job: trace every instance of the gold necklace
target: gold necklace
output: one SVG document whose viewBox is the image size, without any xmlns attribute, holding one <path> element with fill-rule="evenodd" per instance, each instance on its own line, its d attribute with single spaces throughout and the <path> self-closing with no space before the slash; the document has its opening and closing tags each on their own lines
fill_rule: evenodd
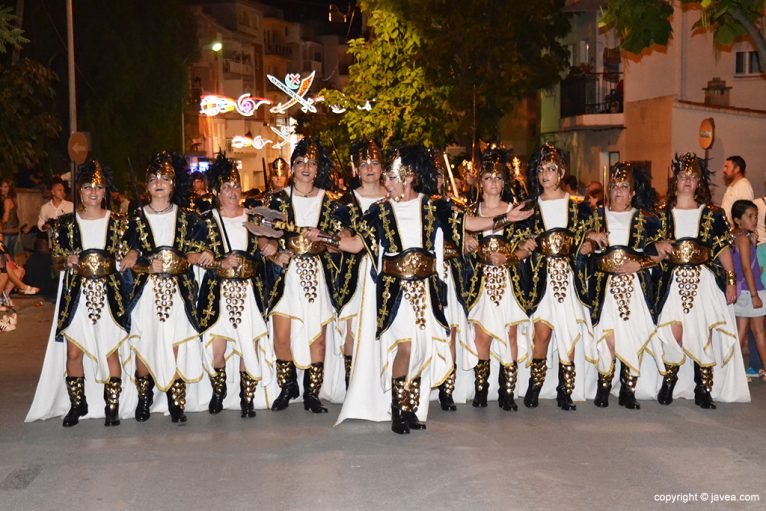
<svg viewBox="0 0 766 511">
<path fill-rule="evenodd" d="M 304 192 L 300 191 L 295 185 L 293 188 L 300 197 L 308 198 L 314 191 L 314 187 L 312 184 L 312 187 L 309 192 Z"/>
</svg>

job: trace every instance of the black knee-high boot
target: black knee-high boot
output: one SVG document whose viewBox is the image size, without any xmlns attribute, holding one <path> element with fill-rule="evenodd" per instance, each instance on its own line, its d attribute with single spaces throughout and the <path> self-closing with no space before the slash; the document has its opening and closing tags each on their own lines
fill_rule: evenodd
<svg viewBox="0 0 766 511">
<path fill-rule="evenodd" d="M 608 373 L 599 373 L 598 378 L 597 391 L 593 403 L 595 406 L 604 408 L 608 406 L 608 401 L 615 369 L 615 365 L 612 361 Z"/>
<path fill-rule="evenodd" d="M 620 380 L 621 386 L 619 396 L 619 405 L 627 408 L 628 409 L 640 409 L 640 405 L 635 397 L 635 389 L 638 377 L 632 375 L 629 367 L 625 364 L 621 364 Z"/>
<path fill-rule="evenodd" d="M 559 363 L 559 384 L 557 387 L 557 405 L 563 410 L 571 411 L 576 410 L 576 405 L 572 402 L 571 395 L 574 389 L 576 372 L 574 362 L 567 365 Z"/>
<path fill-rule="evenodd" d="M 544 383 L 547 371 L 547 366 L 546 359 L 533 359 L 530 368 L 530 376 L 527 390 L 524 399 L 524 405 L 527 407 L 537 407 L 539 404 L 539 394 Z"/>
<path fill-rule="evenodd" d="M 121 378 L 112 376 L 107 383 L 104 384 L 105 418 L 105 426 L 116 426 L 120 425 L 119 410 L 119 402 L 122 389 L 122 382 Z"/>
<path fill-rule="evenodd" d="M 85 377 L 66 377 L 65 380 L 70 401 L 70 409 L 64 418 L 62 423 L 63 427 L 71 427 L 78 424 L 80 418 L 88 413 L 88 407 L 84 389 Z"/>
<path fill-rule="evenodd" d="M 487 403 L 490 371 L 490 360 L 479 360 L 477 364 L 474 368 L 475 382 L 475 395 L 472 402 L 472 407 L 486 407 Z"/>
<path fill-rule="evenodd" d="M 209 377 L 213 388 L 213 394 L 209 403 L 209 414 L 217 414 L 223 410 L 223 401 L 227 395 L 226 372 L 225 366 L 221 368 L 214 368 L 214 374 Z"/>
<path fill-rule="evenodd" d="M 289 360 L 276 360 L 277 378 L 278 385 L 281 389 L 280 393 L 273 403 L 271 409 L 277 411 L 287 408 L 290 400 L 299 397 L 300 393 L 297 378 L 296 368 L 293 362 Z"/>
</svg>

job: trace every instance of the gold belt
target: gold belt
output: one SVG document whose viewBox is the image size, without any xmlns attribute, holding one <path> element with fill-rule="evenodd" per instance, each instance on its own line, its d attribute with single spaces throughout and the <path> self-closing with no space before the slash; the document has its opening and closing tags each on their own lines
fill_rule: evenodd
<svg viewBox="0 0 766 511">
<path fill-rule="evenodd" d="M 171 275 L 178 275 L 186 273 L 189 268 L 189 264 L 186 258 L 172 247 L 159 247 L 150 257 L 150 262 L 147 264 L 137 264 L 133 267 L 133 271 L 137 273 L 151 273 L 151 261 L 158 259 L 162 262 L 161 270 L 157 273 Z"/>
<path fill-rule="evenodd" d="M 455 245 L 450 242 L 445 241 L 444 246 L 444 259 L 445 261 L 457 258 L 460 255 Z"/>
<path fill-rule="evenodd" d="M 538 251 L 547 257 L 567 257 L 572 254 L 574 246 L 574 236 L 564 229 L 551 229 L 537 237 L 536 241 L 538 246 Z"/>
<path fill-rule="evenodd" d="M 225 257 L 233 256 L 236 262 L 234 266 L 230 268 L 216 268 L 216 274 L 219 278 L 228 279 L 249 279 L 255 276 L 258 272 L 260 268 L 259 261 L 256 260 L 249 257 L 243 253 L 237 253 L 240 251 L 235 251 Z"/>
<path fill-rule="evenodd" d="M 326 251 L 326 245 L 322 243 L 309 241 L 301 235 L 287 237 L 286 243 L 287 249 L 297 256 L 308 255 L 318 255 Z"/>
<path fill-rule="evenodd" d="M 496 253 L 499 253 L 507 257 L 505 266 L 518 262 L 514 254 L 509 243 L 503 238 L 499 236 L 493 235 L 483 238 L 480 242 L 477 254 L 478 260 L 483 264 L 493 266 L 491 256 Z"/>
<path fill-rule="evenodd" d="M 605 273 L 612 274 L 617 274 L 624 264 L 631 262 L 638 262 L 641 270 L 656 265 L 650 258 L 628 247 L 620 246 L 613 246 L 608 248 L 607 252 L 596 256 L 596 266 L 597 270 Z"/>
<path fill-rule="evenodd" d="M 116 273 L 116 262 L 114 258 L 105 251 L 97 249 L 89 249 L 80 253 L 79 260 L 79 265 L 76 269 L 78 275 L 84 278 L 100 278 Z"/>
<path fill-rule="evenodd" d="M 677 265 L 698 265 L 708 263 L 711 259 L 711 252 L 709 248 L 698 243 L 696 239 L 685 238 L 676 241 L 673 245 L 673 251 L 670 256 L 669 260 L 670 264 Z"/>
<path fill-rule="evenodd" d="M 427 278 L 436 274 L 436 258 L 431 254 L 421 249 L 409 249 L 395 256 L 385 256 L 383 261 L 382 272 L 383 274 L 406 280 L 415 280 Z"/>
</svg>

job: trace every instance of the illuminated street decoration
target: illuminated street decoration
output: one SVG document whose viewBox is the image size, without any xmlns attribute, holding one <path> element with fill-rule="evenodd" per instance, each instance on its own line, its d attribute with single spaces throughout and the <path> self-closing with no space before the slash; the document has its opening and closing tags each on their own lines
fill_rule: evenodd
<svg viewBox="0 0 766 511">
<path fill-rule="evenodd" d="M 293 129 L 282 126 L 278 128 L 274 126 L 270 126 L 271 130 L 278 135 L 281 139 L 279 143 L 276 143 L 271 146 L 275 149 L 281 149 L 282 146 L 290 143 L 290 137 L 293 133 Z"/>
<path fill-rule="evenodd" d="M 200 113 L 210 117 L 236 110 L 240 114 L 248 117 L 253 115 L 259 107 L 265 104 L 272 104 L 272 101 L 264 98 L 252 97 L 250 93 L 244 93 L 236 100 L 225 96 L 211 95 L 202 96 L 200 103 L 201 109 Z"/>
<path fill-rule="evenodd" d="M 346 110 L 346 109 L 341 107 L 338 105 L 332 105 L 330 108 L 333 113 L 338 114 L 344 113 Z"/>
<path fill-rule="evenodd" d="M 273 144 L 273 141 L 269 139 L 264 139 L 259 135 L 253 138 L 245 136 L 237 136 L 233 137 L 231 142 L 232 148 L 237 149 L 241 149 L 251 147 L 255 148 L 256 150 L 260 150 L 264 148 L 267 144 Z"/>
<path fill-rule="evenodd" d="M 300 104 L 303 112 L 317 113 L 317 109 L 314 105 L 314 100 L 305 97 L 313 82 L 315 75 L 315 71 L 305 78 L 301 79 L 299 74 L 287 74 L 283 82 L 271 75 L 267 75 L 268 80 L 272 83 L 290 98 L 287 102 L 278 104 L 270 109 L 270 113 L 283 114 L 287 113 L 288 109 L 296 104 Z"/>
<path fill-rule="evenodd" d="M 372 106 L 369 100 L 365 102 L 366 103 L 362 106 L 357 106 L 357 109 L 362 110 L 370 111 L 372 107 Z"/>
</svg>

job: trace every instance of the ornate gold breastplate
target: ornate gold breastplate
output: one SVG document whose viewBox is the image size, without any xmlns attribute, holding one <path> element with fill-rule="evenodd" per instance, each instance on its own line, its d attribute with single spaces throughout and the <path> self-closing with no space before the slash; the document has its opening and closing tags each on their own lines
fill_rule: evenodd
<svg viewBox="0 0 766 511">
<path fill-rule="evenodd" d="M 708 263 L 711 259 L 711 253 L 709 248 L 702 245 L 694 238 L 683 238 L 676 241 L 673 245 L 673 251 L 669 259 L 670 264 L 677 265 L 698 265 Z"/>
<path fill-rule="evenodd" d="M 629 247 L 620 245 L 609 246 L 605 252 L 596 256 L 596 269 L 604 273 L 613 274 L 619 273 L 624 264 L 631 262 L 638 262 L 641 270 L 656 265 L 653 261 L 646 256 Z"/>
<path fill-rule="evenodd" d="M 491 235 L 481 239 L 477 253 L 477 259 L 483 264 L 493 266 L 491 256 L 497 253 L 506 256 L 506 266 L 516 263 L 517 259 L 511 248 L 510 244 L 502 236 L 496 235 Z"/>
<path fill-rule="evenodd" d="M 101 278 L 116 273 L 116 263 L 114 258 L 104 250 L 98 249 L 88 249 L 80 253 L 79 258 L 79 265 L 76 269 L 78 275 L 84 278 Z"/>
<path fill-rule="evenodd" d="M 149 262 L 145 264 L 141 263 L 137 264 L 133 267 L 133 271 L 137 273 L 151 273 L 151 260 L 160 260 L 162 265 L 159 274 L 168 275 L 178 275 L 186 273 L 189 268 L 189 264 L 185 256 L 174 248 L 166 246 L 162 246 L 157 248 L 154 253 L 149 256 Z"/>
</svg>

